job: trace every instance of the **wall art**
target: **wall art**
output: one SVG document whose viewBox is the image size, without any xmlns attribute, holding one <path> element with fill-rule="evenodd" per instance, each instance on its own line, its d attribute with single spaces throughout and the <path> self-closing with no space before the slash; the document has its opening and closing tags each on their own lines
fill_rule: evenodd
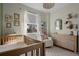
<svg viewBox="0 0 79 59">
<path fill-rule="evenodd" d="M 12 20 L 12 16 L 10 15 L 5 15 L 5 21 L 7 22 L 11 22 Z"/>
<path fill-rule="evenodd" d="M 20 26 L 20 14 L 18 13 L 14 13 L 14 26 Z"/>
<path fill-rule="evenodd" d="M 6 23 L 6 28 L 11 28 L 11 23 Z"/>
</svg>

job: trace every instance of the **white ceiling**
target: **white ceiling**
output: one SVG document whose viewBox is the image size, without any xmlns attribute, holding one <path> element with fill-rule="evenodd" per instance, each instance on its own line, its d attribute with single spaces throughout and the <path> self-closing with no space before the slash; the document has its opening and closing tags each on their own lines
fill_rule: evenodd
<svg viewBox="0 0 79 59">
<path fill-rule="evenodd" d="M 23 3 L 24 5 L 35 9 L 41 11 L 46 12 L 50 12 L 54 10 L 56 10 L 62 8 L 63 8 L 63 7 L 68 5 L 68 3 L 55 3 L 54 7 L 50 9 L 44 9 L 43 7 L 43 3 Z"/>
</svg>

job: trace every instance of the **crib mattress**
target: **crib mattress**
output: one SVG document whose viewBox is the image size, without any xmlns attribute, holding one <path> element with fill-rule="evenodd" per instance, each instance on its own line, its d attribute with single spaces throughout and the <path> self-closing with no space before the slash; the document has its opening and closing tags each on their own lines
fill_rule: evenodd
<svg viewBox="0 0 79 59">
<path fill-rule="evenodd" d="M 8 45 L 0 45 L 0 53 L 4 52 L 15 49 L 20 48 L 28 47 L 26 46 L 28 45 L 22 42 L 19 42 L 19 43 Z"/>
</svg>

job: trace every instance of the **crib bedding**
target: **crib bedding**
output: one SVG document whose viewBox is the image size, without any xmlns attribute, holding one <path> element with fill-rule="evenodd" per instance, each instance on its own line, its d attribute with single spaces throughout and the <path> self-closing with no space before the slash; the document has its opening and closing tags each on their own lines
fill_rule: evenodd
<svg viewBox="0 0 79 59">
<path fill-rule="evenodd" d="M 0 45 L 0 53 L 4 52 L 15 49 L 20 48 L 28 47 L 26 46 L 28 45 L 23 42 L 19 42 L 19 43 L 8 45 Z"/>
</svg>

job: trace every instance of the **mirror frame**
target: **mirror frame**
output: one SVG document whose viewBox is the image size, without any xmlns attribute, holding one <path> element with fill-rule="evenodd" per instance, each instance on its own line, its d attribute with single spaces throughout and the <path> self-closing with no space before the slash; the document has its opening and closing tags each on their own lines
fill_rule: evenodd
<svg viewBox="0 0 79 59">
<path fill-rule="evenodd" d="M 56 30 L 62 30 L 62 19 L 56 19 L 56 21 L 55 21 L 55 28 Z M 58 27 L 58 29 L 56 29 L 56 27 Z M 58 24 L 57 24 L 58 23 Z M 59 25 L 58 24 L 59 24 Z M 58 27 L 59 26 L 59 27 Z"/>
</svg>

